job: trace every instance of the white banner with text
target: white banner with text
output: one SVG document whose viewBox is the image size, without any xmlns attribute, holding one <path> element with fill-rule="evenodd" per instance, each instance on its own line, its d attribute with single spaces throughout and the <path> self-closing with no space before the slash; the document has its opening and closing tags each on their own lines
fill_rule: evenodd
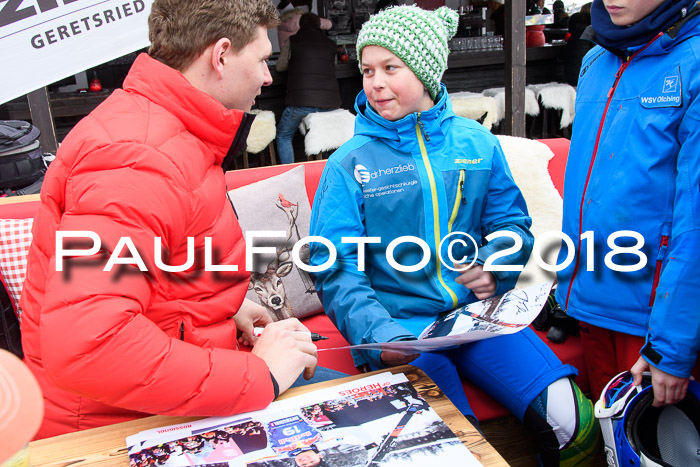
<svg viewBox="0 0 700 467">
<path fill-rule="evenodd" d="M 149 46 L 147 20 L 153 0 L 0 0 L 0 55 L 3 65 L 0 92 L 0 104 L 42 87 L 142 48 Z"/>
</svg>

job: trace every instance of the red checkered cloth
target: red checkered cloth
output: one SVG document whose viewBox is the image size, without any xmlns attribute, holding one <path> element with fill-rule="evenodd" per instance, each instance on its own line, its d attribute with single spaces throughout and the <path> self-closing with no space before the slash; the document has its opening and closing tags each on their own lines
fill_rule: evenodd
<svg viewBox="0 0 700 467">
<path fill-rule="evenodd" d="M 32 232 L 33 218 L 27 219 L 0 219 L 0 279 L 6 289 L 14 307 L 15 312 L 20 322 L 22 311 L 19 304 L 23 283 L 26 276 L 27 257 L 32 238 Z"/>
</svg>

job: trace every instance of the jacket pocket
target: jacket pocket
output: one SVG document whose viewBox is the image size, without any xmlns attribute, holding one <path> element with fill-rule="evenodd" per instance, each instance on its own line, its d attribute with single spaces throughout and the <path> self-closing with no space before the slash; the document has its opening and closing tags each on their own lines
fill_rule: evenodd
<svg viewBox="0 0 700 467">
<path fill-rule="evenodd" d="M 656 294 L 656 289 L 658 285 L 663 264 L 668 248 L 669 239 L 669 235 L 662 235 L 659 248 L 659 252 L 657 258 L 652 286 L 651 295 L 649 305 L 652 308 L 654 303 Z"/>
<path fill-rule="evenodd" d="M 457 190 L 448 224 L 448 233 L 451 233 L 454 222 L 456 220 L 459 210 L 460 206 L 467 203 L 467 201 L 464 195 L 464 190 L 465 170 L 461 169 L 460 171 Z"/>
</svg>

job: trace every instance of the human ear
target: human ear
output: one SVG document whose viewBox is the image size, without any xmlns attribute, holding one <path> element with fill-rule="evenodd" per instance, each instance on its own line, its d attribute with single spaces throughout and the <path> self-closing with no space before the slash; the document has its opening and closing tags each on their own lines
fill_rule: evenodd
<svg viewBox="0 0 700 467">
<path fill-rule="evenodd" d="M 225 61 L 229 58 L 228 54 L 232 51 L 230 39 L 226 38 L 221 38 L 212 46 L 211 64 L 212 68 L 219 78 L 223 78 Z"/>
</svg>

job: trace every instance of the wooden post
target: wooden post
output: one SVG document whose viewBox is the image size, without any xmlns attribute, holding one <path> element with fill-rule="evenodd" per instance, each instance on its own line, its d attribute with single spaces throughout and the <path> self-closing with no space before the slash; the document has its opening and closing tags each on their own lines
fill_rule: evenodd
<svg viewBox="0 0 700 467">
<path fill-rule="evenodd" d="M 505 4 L 505 41 L 505 134 L 521 137 L 526 137 L 525 111 L 526 61 L 526 39 L 525 28 L 526 0 L 507 0 Z"/>
<path fill-rule="evenodd" d="M 33 125 L 37 127 L 41 132 L 39 140 L 43 151 L 50 153 L 55 154 L 57 150 L 57 139 L 49 101 L 48 89 L 44 87 L 27 94 L 27 98 Z"/>
</svg>

